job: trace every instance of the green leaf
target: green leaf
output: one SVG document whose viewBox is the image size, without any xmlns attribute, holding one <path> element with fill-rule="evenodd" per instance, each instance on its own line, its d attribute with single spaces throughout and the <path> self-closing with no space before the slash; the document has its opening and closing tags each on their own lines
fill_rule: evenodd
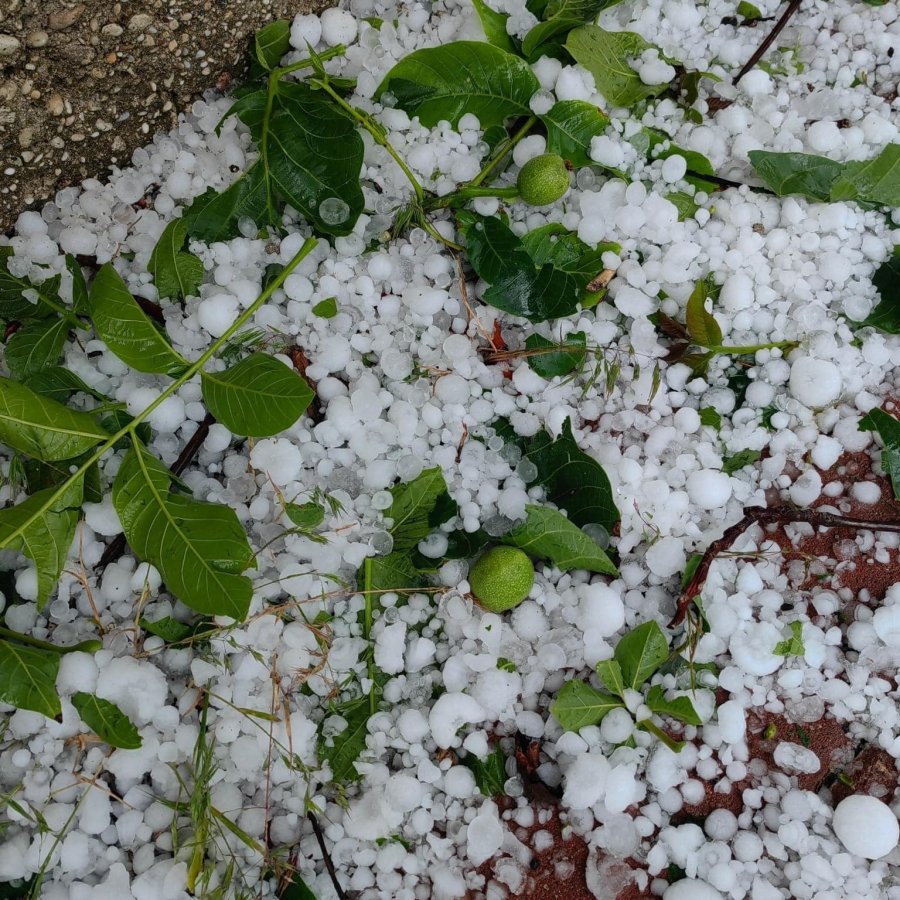
<svg viewBox="0 0 900 900">
<path fill-rule="evenodd" d="M 182 218 L 173 220 L 166 226 L 153 250 L 148 263 L 148 269 L 153 277 L 160 298 L 177 298 L 182 299 L 196 294 L 204 278 L 204 267 L 202 262 L 196 255 L 182 250 L 187 239 L 188 223 Z"/>
<path fill-rule="evenodd" d="M 28 491 L 31 495 L 47 488 L 58 488 L 71 477 L 72 469 L 78 469 L 86 460 L 88 454 L 71 460 L 56 462 L 43 462 L 31 459 L 22 459 Z M 93 503 L 102 501 L 102 488 L 99 467 L 95 462 L 88 469 L 84 476 L 84 500 Z"/>
<path fill-rule="evenodd" d="M 60 654 L 26 646 L 4 639 L 0 643 L 0 700 L 19 709 L 31 710 L 52 719 L 61 716 L 61 705 L 55 686 L 60 664 Z"/>
<path fill-rule="evenodd" d="M 637 690 L 650 678 L 668 657 L 668 640 L 656 621 L 649 621 L 630 631 L 620 639 L 613 654 L 620 665 L 626 688 Z"/>
<path fill-rule="evenodd" d="M 305 530 L 312 530 L 323 523 L 325 515 L 325 510 L 319 503 L 311 502 L 300 504 L 288 502 L 284 507 L 286 515 L 295 526 Z"/>
<path fill-rule="evenodd" d="M 762 13 L 758 7 L 746 0 L 741 0 L 737 7 L 737 14 L 748 21 L 756 20 L 762 18 Z"/>
<path fill-rule="evenodd" d="M 313 314 L 322 318 L 331 319 L 337 315 L 338 310 L 336 298 L 330 297 L 319 302 L 312 307 Z"/>
<path fill-rule="evenodd" d="M 860 325 L 870 326 L 890 334 L 900 334 L 900 246 L 894 248 L 893 255 L 879 267 L 873 276 L 872 281 L 879 294 L 879 302 L 872 310 L 869 315 Z"/>
<path fill-rule="evenodd" d="M 829 200 L 834 201 L 854 200 L 864 203 L 871 203 L 892 208 L 900 206 L 900 144 L 887 144 L 875 159 L 864 161 L 855 161 L 844 164 L 842 172 L 832 185 Z"/>
<path fill-rule="evenodd" d="M 335 711 L 347 721 L 347 727 L 342 732 L 332 738 L 330 746 L 323 741 L 320 745 L 320 757 L 329 763 L 332 773 L 332 779 L 339 784 L 353 782 L 361 777 L 355 766 L 356 760 L 366 748 L 367 724 L 370 717 L 370 697 L 366 695 L 356 700 L 344 704 Z"/>
<path fill-rule="evenodd" d="M 470 753 L 461 762 L 472 771 L 479 792 L 486 798 L 493 798 L 505 794 L 504 786 L 508 778 L 505 767 L 506 759 L 501 747 L 497 746 L 483 761 Z"/>
<path fill-rule="evenodd" d="M 59 403 L 65 403 L 73 394 L 82 392 L 103 402 L 109 400 L 106 396 L 89 386 L 77 375 L 69 370 L 59 366 L 51 366 L 32 375 L 25 380 L 25 384 L 33 391 Z"/>
<path fill-rule="evenodd" d="M 645 702 L 649 709 L 655 714 L 668 716 L 684 723 L 697 726 L 701 725 L 702 721 L 689 698 L 684 696 L 676 697 L 670 700 L 666 699 L 665 692 L 661 685 L 653 685 L 646 695 Z"/>
<path fill-rule="evenodd" d="M 582 100 L 565 100 L 557 102 L 541 119 L 547 130 L 547 152 L 557 154 L 567 160 L 575 167 L 596 165 L 590 156 L 591 141 L 595 137 L 603 134 L 610 122 L 609 118 L 594 105 Z"/>
<path fill-rule="evenodd" d="M 266 173 L 262 161 L 257 161 L 239 178 L 223 191 L 210 188 L 194 200 L 181 217 L 186 222 L 189 236 L 208 244 L 228 240 L 241 235 L 239 224 L 246 217 L 261 227 L 280 224 L 280 217 L 270 216 L 266 200 Z"/>
<path fill-rule="evenodd" d="M 757 450 L 744 449 L 726 458 L 723 463 L 722 470 L 725 474 L 731 475 L 741 469 L 751 465 L 761 458 L 761 452 Z"/>
<path fill-rule="evenodd" d="M 65 265 L 72 278 L 72 305 L 75 312 L 84 313 L 88 312 L 88 289 L 84 274 L 80 265 L 75 257 L 71 254 L 65 254 Z"/>
<path fill-rule="evenodd" d="M 139 626 L 150 634 L 160 637 L 168 644 L 175 644 L 187 642 L 199 635 L 206 634 L 214 627 L 210 619 L 201 619 L 191 624 L 182 623 L 170 616 L 165 616 L 152 621 L 145 618 L 139 620 Z"/>
<path fill-rule="evenodd" d="M 665 195 L 665 198 L 675 206 L 678 211 L 678 221 L 684 221 L 687 219 L 692 218 L 701 207 L 697 204 L 692 196 L 685 192 L 676 191 Z"/>
<path fill-rule="evenodd" d="M 456 41 L 437 47 L 422 49 L 409 54 L 390 70 L 378 89 L 375 99 L 380 100 L 386 92 L 395 98 L 395 105 L 412 116 L 418 116 L 422 126 L 432 127 L 442 120 L 448 120 L 455 128 L 463 115 L 472 114 L 478 117 L 482 129 L 501 124 L 510 117 L 531 115 L 530 99 L 539 90 L 539 82 L 525 61 L 492 45 L 473 41 Z"/>
<path fill-rule="evenodd" d="M 756 172 L 778 197 L 793 194 L 800 194 L 813 201 L 826 202 L 831 198 L 832 186 L 842 171 L 843 164 L 823 157 L 799 153 L 779 153 L 755 150 L 747 154 Z"/>
<path fill-rule="evenodd" d="M 62 318 L 32 320 L 15 332 L 7 342 L 5 356 L 7 366 L 14 377 L 23 380 L 58 363 L 71 325 Z"/>
<path fill-rule="evenodd" d="M 597 89 L 613 106 L 627 108 L 647 98 L 657 96 L 667 89 L 667 85 L 645 85 L 636 71 L 629 64 L 629 60 L 635 59 L 652 46 L 637 33 L 627 32 L 610 32 L 593 25 L 586 25 L 570 32 L 565 46 L 574 59 L 593 75 Z"/>
<path fill-rule="evenodd" d="M 486 218 L 478 217 L 474 224 L 466 230 L 465 239 L 470 263 L 478 275 L 491 285 L 483 295 L 484 302 L 506 312 L 537 322 L 568 316 L 576 311 L 581 298 L 577 280 L 570 274 L 549 264 L 537 268 L 520 239 L 497 217 Z"/>
<path fill-rule="evenodd" d="M 715 428 L 716 430 L 720 430 L 722 422 L 721 416 L 715 408 L 711 407 L 704 407 L 699 410 L 699 414 L 701 425 Z"/>
<path fill-rule="evenodd" d="M 687 560 L 681 579 L 682 591 L 687 589 L 696 571 L 703 559 L 703 554 L 698 553 L 694 553 Z"/>
<path fill-rule="evenodd" d="M 391 490 L 393 501 L 391 506 L 384 511 L 385 517 L 392 520 L 390 531 L 394 540 L 393 548 L 395 552 L 411 550 L 433 530 L 454 516 L 457 511 L 456 504 L 449 495 L 443 473 L 438 466 L 423 471 L 412 481 L 394 486 Z"/>
<path fill-rule="evenodd" d="M 251 580 L 241 574 L 251 561 L 252 553 L 244 531 L 233 509 L 169 492 L 173 477 L 171 472 L 136 440 L 122 462 L 114 484 L 112 498 L 129 545 L 138 557 L 156 566 L 171 593 L 192 609 L 208 615 L 226 615 L 241 621 L 246 615 L 252 592 Z"/>
<path fill-rule="evenodd" d="M 523 40 L 522 49 L 525 56 L 532 62 L 546 52 L 549 44 L 556 43 L 575 27 L 595 23 L 601 11 L 617 4 L 622 0 L 549 0 L 541 15 L 542 21 L 530 29 Z"/>
<path fill-rule="evenodd" d="M 788 624 L 791 633 L 791 637 L 776 644 L 773 650 L 773 654 L 787 657 L 791 656 L 802 657 L 805 653 L 805 647 L 802 638 L 802 633 L 803 627 L 801 622 L 796 620 Z"/>
<path fill-rule="evenodd" d="M 165 336 L 142 310 L 127 288 L 124 281 L 111 264 L 107 262 L 98 272 L 91 286 L 90 299 L 91 316 L 98 335 L 112 352 L 129 366 L 142 372 L 175 375 L 181 372 L 189 363 L 172 348 Z"/>
<path fill-rule="evenodd" d="M 44 297 L 59 303 L 58 292 L 59 280 L 58 276 L 47 280 L 39 285 L 35 285 L 29 280 L 12 275 L 9 271 L 8 265 L 10 258 L 14 255 L 12 246 L 0 247 L 0 319 L 7 321 L 42 317 L 48 314 L 49 309 L 40 303 Z M 33 302 L 23 297 L 24 291 L 34 291 L 38 296 L 38 302 Z"/>
<path fill-rule="evenodd" d="M 142 746 L 142 740 L 136 728 L 123 712 L 114 703 L 85 692 L 77 692 L 70 697 L 72 704 L 85 724 L 103 741 L 117 748 L 129 750 L 137 749 Z"/>
<path fill-rule="evenodd" d="M 602 255 L 608 251 L 619 253 L 621 246 L 614 243 L 602 243 L 593 248 L 586 244 L 574 233 L 555 223 L 550 223 L 526 233 L 521 239 L 522 246 L 531 259 L 533 266 L 540 267 L 548 264 L 574 277 L 580 290 L 585 290 L 593 279 L 604 270 Z"/>
<path fill-rule="evenodd" d="M 37 578 L 37 607 L 41 609 L 57 585 L 74 538 L 82 501 L 81 481 L 75 481 L 43 510 L 57 488 L 48 488 L 37 491 L 17 505 L 0 510 L 0 548 L 21 552 L 35 563 Z"/>
<path fill-rule="evenodd" d="M 422 576 L 407 553 L 395 551 L 383 556 L 368 557 L 363 564 L 358 580 L 364 584 L 364 589 L 376 597 L 385 592 L 414 589 L 421 586 L 423 582 Z"/>
<path fill-rule="evenodd" d="M 673 156 L 681 156 L 687 164 L 687 169 L 700 175 L 716 175 L 715 170 L 707 157 L 699 152 L 682 148 L 672 142 L 668 134 L 660 130 L 649 128 L 643 128 L 636 137 L 646 138 L 648 143 L 647 152 L 651 159 L 658 160 L 664 160 Z M 699 190 L 709 193 L 715 191 L 718 187 L 716 183 L 688 174 L 684 180 L 693 185 Z M 632 138 L 631 143 L 637 143 L 636 139 Z"/>
<path fill-rule="evenodd" d="M 597 673 L 607 690 L 613 694 L 620 697 L 624 695 L 625 686 L 622 671 L 618 661 L 614 659 L 604 660 L 597 663 L 595 669 Z"/>
<path fill-rule="evenodd" d="M 268 148 L 269 176 L 273 187 L 281 197 L 306 217 L 318 232 L 339 236 L 351 233 L 364 205 L 360 179 L 364 149 L 363 142 L 354 122 L 319 93 L 300 83 L 282 83 L 277 94 L 274 113 L 269 124 Z M 321 213 L 322 203 L 338 201 L 346 206 L 346 214 L 338 221 Z"/>
<path fill-rule="evenodd" d="M 282 887 L 278 896 L 278 900 L 317 900 L 316 896 L 310 888 L 305 883 L 299 872 L 293 871 L 287 884 Z"/>
<path fill-rule="evenodd" d="M 709 286 L 706 279 L 701 279 L 696 286 L 688 300 L 686 310 L 686 327 L 693 342 L 707 349 L 721 347 L 723 337 L 721 328 L 715 318 L 706 309 L 705 302 L 709 294 Z"/>
<path fill-rule="evenodd" d="M 529 335 L 525 345 L 529 353 L 527 360 L 531 368 L 542 377 L 549 379 L 554 377 L 567 375 L 583 366 L 586 356 L 586 333 L 577 331 L 558 343 L 551 341 L 536 333 Z"/>
<path fill-rule="evenodd" d="M 545 432 L 540 432 L 528 445 L 525 456 L 535 464 L 538 471 L 537 482 L 544 486 L 550 501 L 567 512 L 570 521 L 580 527 L 590 524 L 598 524 L 611 532 L 620 519 L 609 480 L 601 465 L 577 446 L 572 431 L 571 420 L 567 419 L 563 424 L 561 435 L 555 441 Z"/>
<path fill-rule="evenodd" d="M 109 436 L 89 413 L 74 410 L 38 394 L 24 386 L 4 377 L 0 377 L 0 441 L 21 452 L 43 461 L 70 459 L 81 454 Z"/>
<path fill-rule="evenodd" d="M 897 419 L 880 409 L 876 408 L 872 410 L 859 421 L 858 428 L 862 431 L 876 431 L 885 445 L 881 455 L 881 464 L 886 475 L 890 478 L 895 498 L 900 499 L 900 423 Z"/>
<path fill-rule="evenodd" d="M 506 24 L 509 18 L 508 14 L 498 12 L 489 7 L 484 0 L 471 0 L 479 19 L 487 41 L 500 49 L 512 54 L 517 52 L 516 47 L 506 28 Z"/>
<path fill-rule="evenodd" d="M 254 37 L 254 47 L 256 59 L 262 67 L 268 71 L 278 66 L 282 57 L 290 50 L 290 34 L 291 22 L 281 19 L 272 22 L 257 31 Z"/>
<path fill-rule="evenodd" d="M 612 695 L 597 691 L 589 685 L 579 680 L 573 680 L 564 684 L 550 708 L 552 714 L 566 731 L 578 731 L 584 727 L 596 725 L 613 709 L 624 707 L 622 701 Z"/>
<path fill-rule="evenodd" d="M 205 372 L 201 373 L 203 401 L 215 418 L 236 434 L 257 437 L 265 437 L 280 433 L 294 424 L 308 407 L 314 396 L 312 388 L 298 373 L 277 359 L 265 353 L 255 352 L 222 372 Z"/>
<path fill-rule="evenodd" d="M 526 508 L 525 522 L 503 536 L 500 542 L 520 548 L 529 555 L 548 560 L 561 570 L 581 569 L 614 576 L 618 574 L 618 570 L 600 546 L 576 525 L 556 510 L 530 503 Z"/>
</svg>

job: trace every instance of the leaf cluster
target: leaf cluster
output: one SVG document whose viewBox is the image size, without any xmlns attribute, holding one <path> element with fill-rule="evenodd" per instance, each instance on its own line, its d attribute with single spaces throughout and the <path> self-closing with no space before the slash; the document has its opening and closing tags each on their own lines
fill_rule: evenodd
<svg viewBox="0 0 900 900">
<path fill-rule="evenodd" d="M 599 690 L 578 679 L 567 682 L 560 690 L 550 710 L 565 730 L 576 731 L 582 728 L 599 724 L 610 711 L 619 708 L 628 709 L 629 692 L 643 692 L 643 702 L 653 714 L 673 718 L 686 724 L 701 725 L 701 720 L 689 698 L 684 696 L 669 698 L 661 685 L 655 684 L 646 689 L 647 683 L 669 657 L 670 653 L 666 635 L 654 620 L 641 625 L 626 633 L 617 644 L 612 658 L 597 663 L 595 671 L 605 690 Z M 679 746 L 648 720 L 638 721 L 637 726 L 649 731 L 672 746 Z"/>
</svg>

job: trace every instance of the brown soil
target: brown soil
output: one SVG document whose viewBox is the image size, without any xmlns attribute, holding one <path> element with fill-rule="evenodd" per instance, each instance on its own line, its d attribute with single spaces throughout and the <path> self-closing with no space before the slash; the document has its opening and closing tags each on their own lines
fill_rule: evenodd
<svg viewBox="0 0 900 900">
<path fill-rule="evenodd" d="M 271 20 L 331 5 L 330 0 L 131 0 L 127 3 L 108 0 L 1 0 L 0 5 L 0 185 L 0 233 L 10 229 L 21 210 L 51 197 L 59 189 L 91 177 L 100 177 L 110 165 L 127 166 L 134 150 L 148 142 L 155 133 L 169 130 L 183 110 L 206 89 L 227 86 L 241 71 L 250 36 Z"/>
</svg>

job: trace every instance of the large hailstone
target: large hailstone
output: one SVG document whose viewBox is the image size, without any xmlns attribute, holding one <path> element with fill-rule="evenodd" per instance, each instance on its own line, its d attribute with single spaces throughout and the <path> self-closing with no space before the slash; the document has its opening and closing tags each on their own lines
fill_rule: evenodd
<svg viewBox="0 0 900 900">
<path fill-rule="evenodd" d="M 789 382 L 790 391 L 799 402 L 811 409 L 822 408 L 831 404 L 839 398 L 843 386 L 841 372 L 833 362 L 803 355 L 792 363 Z"/>
<path fill-rule="evenodd" d="M 832 823 L 835 834 L 848 851 L 869 860 L 879 859 L 892 851 L 900 841 L 900 823 L 894 813 L 886 804 L 874 797 L 865 795 L 851 795 L 840 802 L 835 809 Z"/>
</svg>

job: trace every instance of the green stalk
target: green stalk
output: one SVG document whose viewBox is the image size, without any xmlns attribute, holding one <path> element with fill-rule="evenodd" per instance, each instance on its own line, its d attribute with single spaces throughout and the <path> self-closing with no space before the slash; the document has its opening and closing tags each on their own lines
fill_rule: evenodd
<svg viewBox="0 0 900 900">
<path fill-rule="evenodd" d="M 342 43 L 321 53 L 317 54 L 317 59 L 307 58 L 302 59 L 289 65 L 274 69 L 270 74 L 270 80 L 274 75 L 279 79 L 286 75 L 302 69 L 312 67 L 318 62 L 323 62 L 336 57 L 345 55 L 346 48 Z"/>
<path fill-rule="evenodd" d="M 316 86 L 328 93 L 338 106 L 351 117 L 369 133 L 377 144 L 385 149 L 401 169 L 413 188 L 417 201 L 420 205 L 424 203 L 425 196 L 423 187 L 396 150 L 386 138 L 380 126 L 373 122 L 371 116 L 357 109 L 348 103 L 324 81 L 315 81 Z"/>
<path fill-rule="evenodd" d="M 529 132 L 537 121 L 537 115 L 532 115 L 526 121 L 520 129 L 510 138 L 505 143 L 502 148 L 483 168 L 469 184 L 473 187 L 481 185 L 500 163 Z"/>
<path fill-rule="evenodd" d="M 297 253 L 271 283 L 235 321 L 220 338 L 213 342 L 207 350 L 162 392 L 159 396 L 128 423 L 99 446 L 71 476 L 51 493 L 43 504 L 18 528 L 8 533 L 0 543 L 0 549 L 4 549 L 25 533 L 30 526 L 52 508 L 53 504 L 63 496 L 72 483 L 84 476 L 92 465 L 96 463 L 123 438 L 134 434 L 138 426 L 147 419 L 152 412 L 203 368 L 206 362 L 215 355 L 228 340 L 250 320 L 259 308 L 265 304 L 293 271 L 318 243 L 318 238 L 307 239 Z"/>
<path fill-rule="evenodd" d="M 796 346 L 796 341 L 777 341 L 773 342 L 753 345 L 743 345 L 733 346 L 725 345 L 716 347 L 706 348 L 718 354 L 741 355 L 751 354 L 760 350 L 771 349 L 783 349 Z"/>
<path fill-rule="evenodd" d="M 102 648 L 102 642 L 96 639 L 90 639 L 71 646 L 62 646 L 47 642 L 0 626 L 0 638 L 31 646 L 39 649 L 56 653 L 62 655 L 73 652 L 85 652 L 92 653 Z"/>
<path fill-rule="evenodd" d="M 674 752 L 678 753 L 684 745 L 683 742 L 677 741 L 672 738 L 654 723 L 649 719 L 638 722 L 638 727 L 652 734 Z"/>
<path fill-rule="evenodd" d="M 374 715 L 376 711 L 375 672 L 374 653 L 371 643 L 371 633 L 373 625 L 373 601 L 370 587 L 372 579 L 372 558 L 368 557 L 364 563 L 364 584 L 365 588 L 364 597 L 365 606 L 364 611 L 363 636 L 367 643 L 367 676 L 370 681 L 369 698 L 370 715 Z"/>
<path fill-rule="evenodd" d="M 477 198 L 486 197 L 514 200 L 518 198 L 519 194 L 518 188 L 514 186 L 504 187 L 477 187 L 467 186 L 453 193 L 428 201 L 426 206 L 428 210 L 445 208 Z"/>
</svg>

